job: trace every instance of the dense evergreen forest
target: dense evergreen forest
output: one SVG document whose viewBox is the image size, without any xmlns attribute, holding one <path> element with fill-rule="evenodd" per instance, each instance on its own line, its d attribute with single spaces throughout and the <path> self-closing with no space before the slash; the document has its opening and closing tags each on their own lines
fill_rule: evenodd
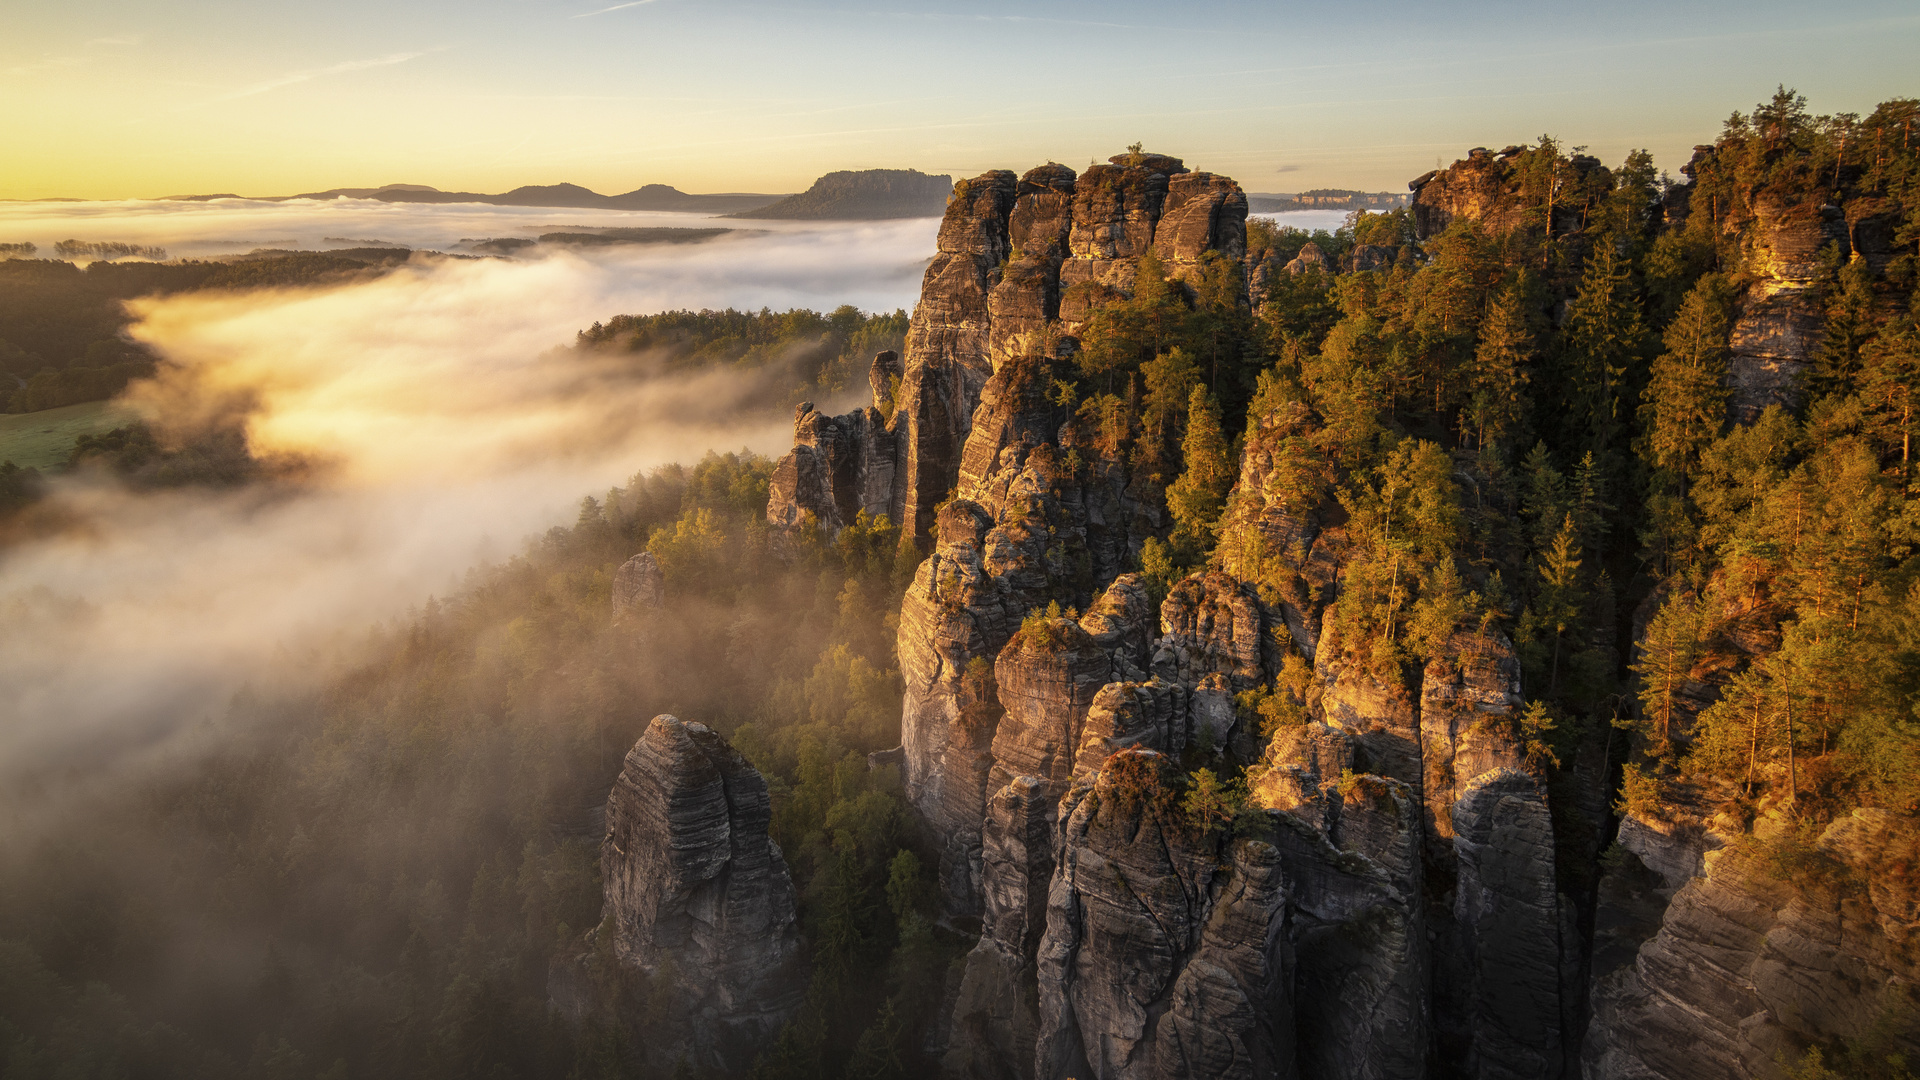
<svg viewBox="0 0 1920 1080">
<path fill-rule="evenodd" d="M 1863 116 L 1816 116 L 1785 90 L 1728 124 L 1694 169 L 1689 197 L 1642 152 L 1609 169 L 1544 137 L 1510 153 L 1520 183 L 1500 224 L 1461 218 L 1418 242 L 1414 208 L 1356 216 L 1347 229 L 1312 237 L 1253 224 L 1248 247 L 1292 259 L 1311 241 L 1337 266 L 1360 249 L 1386 249 L 1376 269 L 1278 274 L 1249 308 L 1242 265 L 1223 259 L 1180 281 L 1145 256 L 1132 295 L 1100 306 L 1052 377 L 1055 399 L 1105 452 L 1123 453 L 1168 509 L 1172 528 L 1142 549 L 1139 568 L 1161 593 L 1191 570 L 1219 565 L 1280 599 L 1298 583 L 1238 520 L 1239 452 L 1256 439 L 1281 448 L 1265 499 L 1340 515 L 1356 545 L 1331 619 L 1344 649 L 1383 674 L 1428 660 L 1462 627 L 1500 628 L 1520 652 L 1528 747 L 1560 786 L 1585 746 L 1621 768 L 1617 812 L 1721 818 L 1766 847 L 1785 874 L 1818 872 L 1810 832 L 1853 806 L 1920 810 L 1920 501 L 1911 496 L 1913 403 L 1920 376 L 1920 102 L 1899 98 Z M 546 1009 L 547 966 L 599 920 L 595 809 L 644 723 L 661 711 L 713 725 L 770 778 L 776 836 L 795 874 L 813 974 L 805 1008 L 754 1072 L 762 1078 L 925 1075 L 920 1033 L 966 940 L 935 924 L 931 856 L 888 769 L 865 758 L 900 741 L 894 613 L 923 552 L 886 519 L 777 535 L 764 522 L 772 462 L 742 452 L 655 470 L 581 504 L 579 516 L 367 639 L 363 662 L 320 695 L 287 702 L 240 695 L 188 766 L 97 796 L 85 815 L 0 851 L 0 1076 L 585 1077 L 637 1075 L 637 1052 L 620 1030 L 569 1030 Z M 898 348 L 905 317 L 712 312 L 614 318 L 581 334 L 580 348 L 673 350 L 676 364 L 768 363 L 803 345 L 819 385 L 855 382 L 872 350 Z M 1732 364 L 1735 320 L 1776 256 L 1753 242 L 1755 204 L 1885 237 L 1816 251 L 1821 343 L 1793 393 L 1742 415 Z M 652 551 L 666 577 L 666 604 L 639 627 L 610 620 L 611 573 L 636 551 Z M 1184 778 L 1184 810 L 1203 823 L 1233 819 L 1255 777 L 1201 771 Z M 1300 722 L 1313 688 L 1294 671 L 1239 700 L 1270 731 Z M 1905 1066 L 1863 1043 L 1798 1066 L 1806 1076 L 1900 1076 Z M 1567 858 L 1565 891 L 1591 895 L 1593 859 Z"/>
</svg>

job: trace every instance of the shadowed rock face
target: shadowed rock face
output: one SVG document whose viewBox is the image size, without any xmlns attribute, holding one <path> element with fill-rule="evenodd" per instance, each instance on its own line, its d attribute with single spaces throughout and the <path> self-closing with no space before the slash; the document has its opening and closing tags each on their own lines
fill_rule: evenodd
<svg viewBox="0 0 1920 1080">
<path fill-rule="evenodd" d="M 1458 871 L 1454 913 L 1466 955 L 1460 997 L 1465 999 L 1470 1042 L 1467 1071 L 1471 1076 L 1517 1080 L 1556 1075 L 1562 1064 L 1561 999 L 1562 918 L 1555 884 L 1553 830 L 1545 795 L 1533 778 L 1515 769 L 1502 769 L 1470 781 L 1452 806 L 1451 821 Z"/>
<path fill-rule="evenodd" d="M 1418 803 L 1404 783 L 1364 774 L 1336 789 L 1338 824 L 1331 836 L 1296 825 L 1290 816 L 1276 835 L 1296 893 L 1291 929 L 1298 964 L 1296 1025 L 1299 1068 L 1303 1076 L 1338 1078 L 1415 1078 L 1424 1076 L 1431 1021 L 1429 952 L 1423 906 Z"/>
<path fill-rule="evenodd" d="M 642 620 L 660 607 L 664 594 L 664 578 L 652 553 L 642 552 L 629 559 L 616 570 L 611 587 L 612 613 L 615 622 Z"/>
<path fill-rule="evenodd" d="M 767 833 L 771 808 L 765 780 L 720 737 L 703 725 L 664 715 L 655 718 L 631 751 L 608 799 L 608 832 L 601 848 L 605 906 L 616 964 L 640 977 L 670 982 L 670 1015 L 662 1019 L 663 1032 L 648 1041 L 650 1055 L 665 1066 L 684 1053 L 697 1066 L 743 1071 L 799 1004 L 805 981 L 799 969 L 794 890 L 783 856 Z"/>
<path fill-rule="evenodd" d="M 1908 1022 L 1903 1037 L 1897 1009 L 1920 970 L 1910 943 L 1920 926 L 1920 895 L 1909 870 L 1920 839 L 1911 820 L 1879 809 L 1861 809 L 1829 826 L 1817 843 L 1819 874 L 1795 881 L 1768 867 L 1758 850 L 1738 848 L 1708 853 L 1703 875 L 1684 882 L 1667 906 L 1656 931 L 1625 964 L 1594 966 L 1593 1013 L 1581 1054 L 1585 1075 L 1603 1080 L 1642 1078 L 1701 1080 L 1784 1076 L 1775 1055 L 1797 1056 L 1808 1042 L 1828 1043 L 1865 1034 L 1891 1015 L 1895 1045 L 1913 1061 L 1920 1048 Z M 1608 872 L 1609 883 L 1644 872 L 1637 862 L 1625 861 Z M 1603 884 L 1602 898 L 1625 898 Z"/>
<path fill-rule="evenodd" d="M 1072 792 L 1061 806 L 1060 859 L 1048 899 L 1047 931 L 1038 953 L 1040 1016 L 1034 1075 L 1044 1078 L 1292 1077 L 1289 950 L 1281 927 L 1286 898 L 1277 849 L 1261 841 L 1240 841 L 1224 854 L 1220 838 L 1183 822 L 1162 793 L 1133 786 L 1158 765 L 1152 751 L 1128 750 L 1116 756 L 1095 784 Z"/>
</svg>

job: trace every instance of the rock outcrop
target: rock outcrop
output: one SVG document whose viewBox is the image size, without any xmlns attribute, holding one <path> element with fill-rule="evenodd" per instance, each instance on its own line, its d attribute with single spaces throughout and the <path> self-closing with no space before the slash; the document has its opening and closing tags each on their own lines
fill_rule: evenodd
<svg viewBox="0 0 1920 1080">
<path fill-rule="evenodd" d="M 1159 754 L 1131 748 L 1113 757 L 1094 784 L 1077 788 L 1061 806 L 1060 859 L 1048 897 L 1047 928 L 1038 956 L 1040 1020 L 1034 1075 L 1045 1080 L 1169 1077 L 1290 1077 L 1294 1074 L 1291 1017 L 1292 974 L 1283 926 L 1287 895 L 1276 847 L 1259 840 L 1240 840 L 1223 853 L 1223 840 L 1183 820 L 1158 784 Z"/>
<path fill-rule="evenodd" d="M 1707 853 L 1703 874 L 1681 884 L 1657 922 L 1657 932 L 1633 953 L 1595 953 L 1592 1019 L 1582 1051 L 1583 1074 L 1595 1080 L 1707 1080 L 1785 1077 L 1780 1061 L 1795 1062 L 1808 1046 L 1877 1036 L 1881 1053 L 1920 1057 L 1920 1041 L 1912 1028 L 1912 989 L 1920 970 L 1912 945 L 1920 923 L 1920 896 L 1912 872 L 1920 842 L 1911 818 L 1864 808 L 1830 824 L 1812 847 L 1793 858 L 1770 858 L 1765 841 Z M 1610 871 L 1608 895 L 1623 903 L 1652 892 L 1655 910 L 1666 887 L 1628 855 Z M 1622 927 L 1647 922 L 1617 909 Z M 1789 839 L 1776 851 L 1796 851 Z"/>
<path fill-rule="evenodd" d="M 831 534 L 852 523 L 862 511 L 875 518 L 893 509 L 895 456 L 892 451 L 894 439 L 881 411 L 883 389 L 875 388 L 875 404 L 838 417 L 823 415 L 808 401 L 795 407 L 795 448 L 778 463 L 770 483 L 769 522 L 787 528 L 799 527 L 810 518 Z M 885 352 L 875 357 L 872 367 L 874 380 L 885 380 L 893 353 Z"/>
<path fill-rule="evenodd" d="M 1842 263 L 1851 256 L 1850 231 L 1842 208 L 1831 205 L 1790 205 L 1776 195 L 1763 194 L 1752 200 L 1747 228 L 1748 268 L 1755 278 L 1741 298 L 1740 312 L 1732 331 L 1727 376 L 1730 412 L 1738 422 L 1751 423 L 1771 404 L 1796 409 L 1804 398 L 1799 383 L 1820 344 L 1824 321 L 1822 277 L 1824 254 Z"/>
<path fill-rule="evenodd" d="M 1071 464 L 1072 430 L 1067 412 L 1050 400 L 1051 370 L 1044 358 L 1025 357 L 1002 366 L 983 391 L 957 476 L 957 496 L 940 511 L 935 551 L 919 568 L 903 602 L 897 648 L 906 685 L 902 730 L 908 795 L 945 844 L 941 875 L 951 914 L 967 918 L 979 913 L 980 874 L 976 852 L 991 751 L 1003 706 L 987 669 L 1028 613 L 1051 602 L 1075 607 L 1095 601 L 1096 581 L 1113 582 L 1160 519 L 1129 492 L 1126 465 L 1113 456 Z M 1116 678 L 1143 678 L 1152 611 L 1135 589 L 1091 605 L 1087 633 L 1114 637 L 1103 649 L 1115 666 L 1090 689 Z M 968 678 L 987 691 L 969 691 Z"/>
<path fill-rule="evenodd" d="M 1457 218 L 1477 222 L 1496 236 L 1524 228 L 1540 228 L 1546 237 L 1573 237 L 1582 232 L 1587 201 L 1570 195 L 1575 192 L 1604 192 L 1612 186 L 1610 173 L 1596 158 L 1576 152 L 1560 168 L 1552 183 L 1556 196 L 1548 215 L 1540 214 L 1539 200 L 1522 197 L 1529 150 L 1511 146 L 1497 154 L 1485 148 L 1475 148 L 1448 167 L 1424 174 L 1409 183 L 1416 239 L 1423 241 L 1441 233 Z"/>
<path fill-rule="evenodd" d="M 666 1015 L 649 1016 L 645 1041 L 651 1061 L 669 1067 L 682 1056 L 698 1067 L 742 1072 L 799 1005 L 805 982 L 800 966 L 794 890 L 782 853 L 767 833 L 771 812 L 766 782 L 723 738 L 703 725 L 657 716 L 630 752 L 610 795 L 601 860 L 607 926 L 614 962 L 631 980 L 643 980 L 655 1000 L 668 1002 Z"/>
<path fill-rule="evenodd" d="M 612 617 L 615 623 L 644 620 L 661 606 L 664 596 L 664 577 L 653 555 L 648 552 L 642 552 L 630 558 L 617 569 L 613 577 L 611 591 Z"/>
<path fill-rule="evenodd" d="M 978 405 L 989 376 L 1013 360 L 1065 356 L 1077 348 L 1076 330 L 1100 305 L 1130 296 L 1139 258 L 1153 251 L 1173 280 L 1192 278 L 1212 259 L 1238 262 L 1245 257 L 1246 197 L 1230 178 L 1188 171 L 1178 159 L 1146 153 L 1091 167 L 1084 176 L 1058 163 L 1039 166 L 1020 177 L 998 170 L 955 184 L 908 332 L 897 393 L 876 359 L 873 407 L 838 417 L 798 414 L 795 450 L 779 463 L 772 484 L 768 521 L 783 528 L 797 527 L 809 513 L 829 529 L 845 525 L 855 512 L 884 513 L 917 540 L 933 541 L 935 508 L 956 488 Z"/>
<path fill-rule="evenodd" d="M 1327 272 L 1332 270 L 1332 264 L 1317 244 L 1309 241 L 1299 251 L 1284 267 L 1286 273 L 1296 275 L 1312 271 Z"/>
</svg>

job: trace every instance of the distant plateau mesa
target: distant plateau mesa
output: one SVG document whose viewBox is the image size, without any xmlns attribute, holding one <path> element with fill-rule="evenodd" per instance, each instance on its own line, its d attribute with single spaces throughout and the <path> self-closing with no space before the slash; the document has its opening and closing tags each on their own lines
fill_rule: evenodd
<svg viewBox="0 0 1920 1080">
<path fill-rule="evenodd" d="M 256 198 L 261 201 L 368 199 L 392 203 L 450 204 L 465 203 L 510 206 L 702 213 L 734 217 L 794 220 L 872 220 L 940 216 L 954 187 L 950 175 L 928 175 L 914 170 L 870 169 L 832 172 L 818 179 L 807 191 L 789 195 L 746 193 L 690 194 L 668 185 L 648 184 L 623 194 L 606 196 L 572 183 L 521 186 L 503 194 L 443 191 L 426 185 L 394 184 L 370 188 L 335 188 L 287 196 L 253 197 L 229 193 L 170 196 L 163 201 L 209 201 L 231 198 Z"/>
</svg>

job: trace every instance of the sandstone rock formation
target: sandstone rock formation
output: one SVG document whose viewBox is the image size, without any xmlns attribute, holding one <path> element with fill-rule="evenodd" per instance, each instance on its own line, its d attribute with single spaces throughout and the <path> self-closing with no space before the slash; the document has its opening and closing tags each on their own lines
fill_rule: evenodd
<svg viewBox="0 0 1920 1080">
<path fill-rule="evenodd" d="M 809 517 L 830 533 L 852 523 L 861 511 L 875 517 L 890 512 L 894 477 L 893 438 L 877 406 L 863 408 L 839 417 L 826 416 L 805 401 L 795 411 L 795 448 L 778 463 L 770 485 L 769 522 L 789 528 L 800 526 Z M 875 372 L 883 370 L 888 352 L 874 359 Z"/>
<path fill-rule="evenodd" d="M 1442 232 L 1458 217 L 1477 222 L 1496 235 L 1533 226 L 1536 209 L 1519 196 L 1525 180 L 1525 162 L 1520 147 L 1511 147 L 1497 155 L 1486 148 L 1476 148 L 1449 167 L 1424 174 L 1409 183 L 1416 238 L 1423 241 Z M 1593 157 L 1576 153 L 1564 163 L 1567 174 L 1555 177 L 1556 191 L 1604 190 L 1611 185 L 1608 171 Z M 1556 201 L 1547 219 L 1538 223 L 1547 237 L 1570 237 L 1580 232 L 1585 203 L 1568 198 Z"/>
<path fill-rule="evenodd" d="M 1920 1054 L 1920 1042 L 1911 1034 L 1909 990 L 1920 970 L 1911 946 L 1920 922 L 1920 899 L 1910 869 L 1920 840 L 1910 819 L 1878 809 L 1861 809 L 1830 824 L 1799 867 L 1773 864 L 1755 847 L 1738 847 L 1706 855 L 1703 875 L 1689 879 L 1671 897 L 1652 937 L 1631 954 L 1595 954 L 1592 1020 L 1582 1051 L 1584 1074 L 1597 1080 L 1700 1080 L 1785 1076 L 1777 1061 L 1795 1061 L 1806 1046 L 1868 1035 L 1877 1027 L 1892 1041 L 1887 1051 Z M 1621 860 L 1610 881 L 1646 873 L 1636 860 Z"/>
<path fill-rule="evenodd" d="M 1326 272 L 1332 269 L 1330 261 L 1317 244 L 1308 241 L 1292 259 L 1286 263 L 1284 268 L 1287 273 L 1295 275 L 1312 271 Z"/>
<path fill-rule="evenodd" d="M 668 1067 L 682 1055 L 697 1067 L 743 1071 L 798 1005 L 803 989 L 793 887 L 784 858 L 767 833 L 771 813 L 766 781 L 719 736 L 703 725 L 657 716 L 630 752 L 610 796 L 601 860 L 607 921 L 616 965 L 644 981 L 669 1008 L 646 1040 L 651 1060 Z"/>
<path fill-rule="evenodd" d="M 1705 799 L 1664 821 L 1625 815 L 1597 893 L 1590 872 L 1611 832 L 1612 729 L 1573 733 L 1576 758 L 1552 769 L 1526 703 L 1520 659 L 1497 604 L 1408 652 L 1382 648 L 1364 616 L 1338 606 L 1367 541 L 1363 517 L 1333 494 L 1334 465 L 1306 405 L 1261 386 L 1215 552 L 1204 568 L 1176 581 L 1137 573 L 1144 541 L 1168 535 L 1164 491 L 1106 423 L 1059 403 L 1078 334 L 1103 305 L 1129 296 L 1148 256 L 1178 283 L 1245 261 L 1245 197 L 1233 182 L 1160 155 L 1134 153 L 1077 173 L 1061 165 L 985 174 L 955 187 L 902 358 L 883 352 L 869 371 L 872 405 L 838 417 L 797 409 L 794 447 L 775 471 L 767 516 L 779 528 L 843 528 L 861 514 L 889 514 L 927 551 L 901 604 L 897 643 L 904 693 L 901 746 L 869 760 L 899 766 L 905 794 L 938 852 L 940 918 L 948 930 L 979 935 L 949 982 L 936 1038 L 944 1076 L 1001 1080 L 1295 1076 L 1355 1080 L 1769 1077 L 1807 1045 L 1859 1037 L 1910 1001 L 1919 842 L 1909 819 L 1867 810 L 1834 824 L 1792 869 L 1714 831 Z M 733 1065 L 717 1040 L 764 1038 L 774 1020 L 746 1003 L 795 1001 L 780 968 L 794 954 L 791 888 L 765 832 L 765 787 L 709 731 L 662 718 L 630 759 L 610 815 L 608 901 L 621 962 L 653 976 L 696 963 L 719 972 L 676 1037 L 706 1064 Z M 1888 259 L 1891 224 L 1869 213 L 1776 205 L 1750 205 L 1753 284 L 1733 334 L 1735 412 L 1788 402 L 1820 328 L 1813 288 L 1832 251 Z M 1413 183 L 1416 235 L 1425 240 L 1464 218 L 1498 233 L 1531 228 L 1554 246 L 1557 274 L 1583 260 L 1582 217 L 1613 184 L 1594 158 L 1561 162 L 1549 213 L 1525 206 L 1532 150 L 1480 150 Z M 1780 625 L 1748 601 L 1719 598 L 1702 611 L 1700 659 L 1678 686 L 1677 744 L 1731 675 L 1777 644 Z M 1248 266 L 1252 301 L 1277 274 L 1337 269 L 1310 243 L 1291 263 Z M 1208 808 L 1201 769 L 1246 781 L 1236 808 Z M 1362 246 L 1341 270 L 1404 266 L 1404 249 Z M 1656 209 L 1670 223 L 1700 211 L 1680 185 Z M 1451 568 L 1484 589 L 1498 554 Z M 645 591 L 623 566 L 615 600 L 627 612 Z M 1452 461 L 1462 491 L 1487 479 L 1461 452 Z"/>
<path fill-rule="evenodd" d="M 1798 383 L 1819 345 L 1824 319 L 1821 282 L 1823 248 L 1843 263 L 1851 254 L 1849 227 L 1842 209 L 1833 205 L 1790 206 L 1777 195 L 1763 194 L 1752 201 L 1748 264 L 1756 277 L 1741 299 L 1740 314 L 1733 329 L 1727 379 L 1731 392 L 1730 409 L 1737 421 L 1750 424 L 1771 404 L 1794 409 L 1804 399 Z"/>
<path fill-rule="evenodd" d="M 1471 1032 L 1466 1063 L 1468 1076 L 1517 1080 L 1556 1075 L 1562 1066 L 1562 917 L 1554 870 L 1554 834 L 1545 795 L 1534 778 L 1514 769 L 1502 769 L 1471 780 L 1453 804 L 1451 830 L 1458 862 L 1454 914 L 1465 956 L 1456 996 L 1464 999 L 1467 1030 Z"/>
<path fill-rule="evenodd" d="M 660 607 L 664 596 L 664 578 L 653 555 L 648 552 L 642 552 L 630 558 L 617 569 L 613 578 L 611 591 L 612 617 L 616 623 L 641 620 Z"/>
<path fill-rule="evenodd" d="M 884 513 L 914 538 L 933 540 L 934 508 L 955 489 L 983 390 L 991 374 L 1016 359 L 1049 359 L 1072 352 L 1076 330 L 1101 304 L 1130 295 L 1138 258 L 1152 251 L 1162 260 L 1170 279 L 1196 275 L 1207 258 L 1242 260 L 1245 255 L 1246 198 L 1232 179 L 1188 170 L 1176 159 L 1148 153 L 1134 164 L 1093 165 L 1083 177 L 1061 164 L 1042 165 L 1017 178 L 1009 171 L 993 171 L 955 185 L 909 329 L 897 394 L 882 392 L 894 373 L 874 374 L 875 406 L 839 417 L 796 415 L 796 449 L 778 464 L 769 506 L 769 522 L 790 529 L 810 513 L 829 529 L 845 525 L 855 512 Z M 1044 436 L 1055 439 L 1058 419 Z"/>
<path fill-rule="evenodd" d="M 1286 896 L 1277 849 L 1262 841 L 1238 841 L 1222 852 L 1223 840 L 1181 821 L 1155 780 L 1159 754 L 1131 748 L 1113 757 L 1094 784 L 1076 788 L 1061 806 L 1060 861 L 1048 899 L 1046 933 L 1038 954 L 1040 1021 L 1033 1075 L 1053 1080 L 1069 1077 L 1287 1077 L 1294 1076 L 1289 948 L 1282 930 Z"/>
</svg>

